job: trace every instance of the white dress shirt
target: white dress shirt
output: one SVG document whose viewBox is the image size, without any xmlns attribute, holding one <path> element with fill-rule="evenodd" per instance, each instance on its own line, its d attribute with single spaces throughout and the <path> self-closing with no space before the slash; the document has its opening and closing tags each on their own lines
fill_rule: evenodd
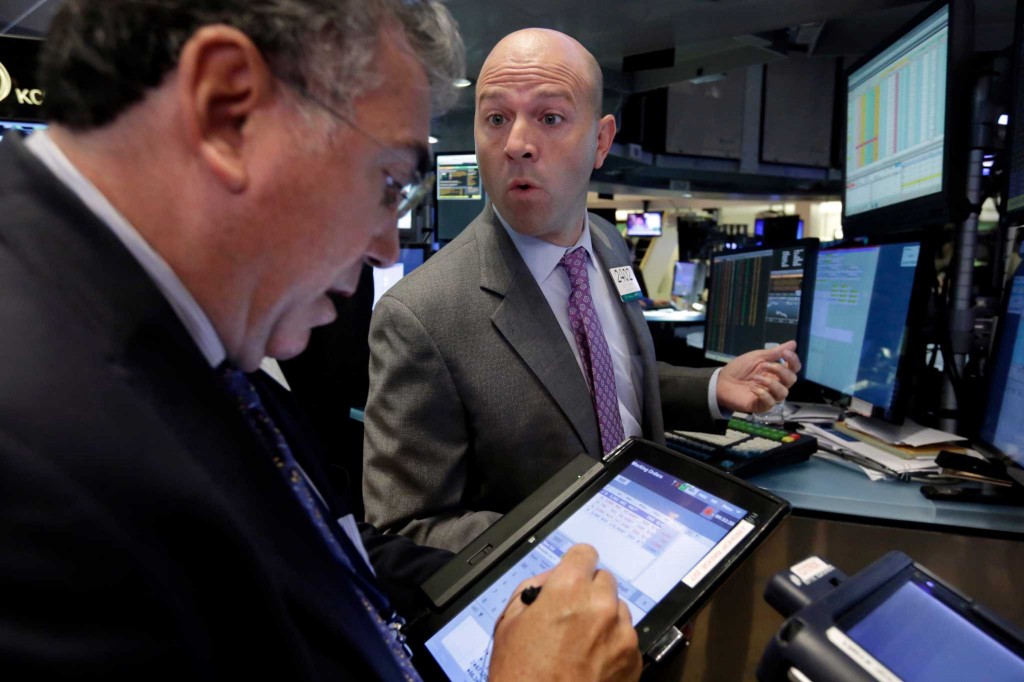
<svg viewBox="0 0 1024 682">
<path fill-rule="evenodd" d="M 593 248 L 588 215 L 584 211 L 584 228 L 576 244 L 568 248 L 516 232 L 494 206 L 495 214 L 509 235 L 546 299 L 583 374 L 585 369 L 571 329 L 568 311 L 568 301 L 571 290 L 569 278 L 559 263 L 564 254 L 578 247 L 583 247 L 588 253 L 587 268 L 596 313 L 603 329 L 613 363 L 619 410 L 625 436 L 642 436 L 643 399 L 641 390 L 644 378 L 643 361 L 619 301 L 617 292 L 612 289 L 603 271 L 603 266 Z M 719 369 L 713 373 L 708 390 L 708 405 L 714 419 L 723 419 L 716 397 Z"/>
<path fill-rule="evenodd" d="M 211 366 L 216 368 L 226 357 L 226 351 L 209 318 L 164 259 L 148 244 L 142 236 L 106 198 L 72 163 L 50 138 L 45 130 L 40 130 L 28 137 L 26 143 L 27 148 L 104 223 L 122 243 L 150 277 L 171 306 Z"/>
</svg>

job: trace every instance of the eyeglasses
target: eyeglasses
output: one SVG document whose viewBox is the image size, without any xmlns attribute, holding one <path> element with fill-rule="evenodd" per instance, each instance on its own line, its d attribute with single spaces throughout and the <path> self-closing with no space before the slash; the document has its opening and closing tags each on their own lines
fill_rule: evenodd
<svg viewBox="0 0 1024 682">
<path fill-rule="evenodd" d="M 389 207 L 393 207 L 399 219 L 421 204 L 431 191 L 435 178 L 435 173 L 428 168 L 429 154 L 421 153 L 417 161 L 418 167 L 414 169 L 408 182 L 402 183 L 389 172 L 385 170 L 385 195 L 384 204 Z M 357 125 L 349 118 L 300 85 L 288 83 L 299 95 L 315 104 L 384 150 L 391 152 L 392 148 L 386 145 L 374 136 Z"/>
</svg>

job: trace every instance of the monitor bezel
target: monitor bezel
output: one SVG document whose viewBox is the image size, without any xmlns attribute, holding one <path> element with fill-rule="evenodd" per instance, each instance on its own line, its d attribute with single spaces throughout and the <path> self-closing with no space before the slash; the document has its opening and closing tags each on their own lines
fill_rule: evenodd
<svg viewBox="0 0 1024 682">
<path fill-rule="evenodd" d="M 628 210 L 629 215 L 640 215 L 645 216 L 649 214 L 661 214 L 661 225 L 658 229 L 656 234 L 645 233 L 641 234 L 632 232 L 627 220 L 627 224 L 625 236 L 635 238 L 654 238 L 663 236 L 665 227 L 665 212 L 656 210 Z M 646 216 L 645 221 L 646 226 Z"/>
<path fill-rule="evenodd" d="M 969 67 L 973 57 L 974 31 L 974 0 L 938 0 L 930 4 L 895 32 L 843 72 L 842 93 L 841 97 L 844 129 L 848 126 L 849 77 L 945 6 L 949 7 L 945 128 L 943 148 L 943 185 L 939 192 L 850 215 L 846 215 L 847 199 L 847 142 L 844 134 L 840 155 L 842 173 L 843 229 L 847 237 L 873 236 L 886 233 L 915 231 L 925 227 L 937 227 L 964 219 L 969 209 L 966 194 L 966 167 L 968 159 L 968 137 L 965 133 L 969 120 L 971 96 Z"/>
<path fill-rule="evenodd" d="M 1020 460 L 1015 459 L 994 443 L 988 440 L 983 434 L 984 416 L 976 420 L 975 441 L 980 444 L 985 452 L 993 454 L 1006 465 L 1008 471 L 1013 470 L 1012 477 L 1024 486 L 1024 457 Z M 999 310 L 999 320 L 989 358 L 989 367 L 993 364 L 993 357 L 1003 341 L 1007 328 L 1007 313 L 1013 286 L 1013 282 L 1019 274 L 1015 273 L 1007 282 L 1002 301 Z M 992 384 L 995 378 L 991 373 L 984 382 L 984 409 L 988 410 L 988 404 L 991 398 Z M 1020 252 L 1024 255 L 1024 241 L 1020 247 Z M 1022 319 L 1020 324 L 1024 324 L 1024 315 Z"/>
<path fill-rule="evenodd" d="M 479 172 L 480 163 L 479 158 L 475 150 L 457 151 L 441 151 L 433 153 L 433 161 L 435 174 L 434 187 L 432 192 L 435 203 L 438 203 L 443 200 L 448 201 L 482 201 L 486 200 L 486 193 L 484 189 L 481 175 L 481 199 L 454 199 L 448 198 L 442 199 L 438 193 L 440 189 L 439 184 L 439 171 L 442 157 L 465 156 L 473 156 Z"/>
<path fill-rule="evenodd" d="M 1024 107 L 1024 97 L 1020 93 L 1019 81 L 1024 74 L 1024 0 L 1017 0 L 1014 21 L 1014 34 L 1011 46 L 1011 85 L 1009 113 L 1009 124 L 1006 131 L 1005 154 L 1007 159 L 1003 192 L 1005 196 L 1006 217 L 1011 225 L 1024 220 L 1024 202 L 1019 208 L 1011 209 L 1009 205 L 1010 176 L 1014 142 L 1018 134 L 1024 136 L 1024 114 L 1019 113 Z M 1024 167 L 1020 171 L 1024 175 Z"/>
<path fill-rule="evenodd" d="M 677 294 L 675 289 L 676 279 L 676 272 L 680 263 L 685 263 L 693 265 L 694 267 L 692 286 L 696 289 L 697 285 L 697 279 L 700 273 L 700 268 L 701 264 L 699 260 L 681 259 L 673 262 L 671 296 L 678 298 L 687 298 L 687 296 L 682 294 Z M 691 292 L 690 296 L 693 296 L 695 292 Z"/>
<path fill-rule="evenodd" d="M 915 231 L 874 236 L 870 239 L 861 238 L 832 243 L 819 249 L 818 257 L 830 251 L 917 242 L 921 247 L 909 304 L 896 378 L 896 387 L 888 408 L 872 404 L 871 414 L 866 416 L 895 424 L 902 424 L 908 414 L 914 379 L 921 374 L 925 366 L 924 338 L 923 330 L 927 315 L 927 302 L 934 277 L 934 256 L 939 236 L 930 231 Z M 843 399 L 851 402 L 854 396 L 816 382 L 806 377 L 803 370 L 800 376 L 806 383 L 816 387 L 831 400 Z"/>
<path fill-rule="evenodd" d="M 817 238 L 805 238 L 787 242 L 773 246 L 759 246 L 713 253 L 706 278 L 708 291 L 706 307 L 706 325 L 712 319 L 714 295 L 714 269 L 716 260 L 727 257 L 770 250 L 795 248 L 801 246 L 805 247 L 805 257 L 804 280 L 801 290 L 800 318 L 796 336 L 798 357 L 802 348 L 806 348 L 810 332 L 810 317 L 813 306 L 814 285 L 820 242 Z M 709 356 L 707 328 L 705 326 L 704 342 L 702 351 L 705 360 L 726 364 L 730 361 Z M 802 379 L 804 371 L 802 367 L 797 376 Z"/>
<path fill-rule="evenodd" d="M 470 219 L 467 224 L 457 230 L 441 224 L 447 211 L 442 206 L 448 206 L 448 202 L 471 204 L 478 207 L 478 212 L 483 210 L 489 200 L 483 181 L 483 175 L 480 171 L 480 161 L 475 149 L 465 150 L 438 151 L 433 154 L 435 176 L 433 192 L 431 192 L 434 209 L 433 220 L 433 239 L 439 243 L 446 244 L 454 239 L 465 230 L 475 217 Z M 470 156 L 474 156 L 480 178 L 480 185 L 481 195 L 479 199 L 443 199 L 438 196 L 439 188 L 441 158 L 451 156 Z M 414 228 L 413 233 L 418 232 Z"/>
</svg>

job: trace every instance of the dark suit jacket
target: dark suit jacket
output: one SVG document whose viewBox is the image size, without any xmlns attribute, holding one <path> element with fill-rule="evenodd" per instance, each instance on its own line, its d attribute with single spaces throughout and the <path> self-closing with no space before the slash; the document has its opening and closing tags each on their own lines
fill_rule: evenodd
<svg viewBox="0 0 1024 682">
<path fill-rule="evenodd" d="M 293 398 L 301 407 L 326 449 L 326 471 L 338 491 L 342 493 L 358 519 L 364 519 L 361 490 L 362 478 L 363 423 L 349 418 L 351 408 L 365 409 L 369 379 L 368 375 L 369 355 L 368 337 L 374 292 L 373 267 L 365 265 L 357 289 L 351 297 L 335 296 L 332 300 L 338 312 L 338 319 L 331 324 L 313 329 L 306 350 L 296 358 L 278 363 L 290 387 Z"/>
<path fill-rule="evenodd" d="M 321 538 L 162 295 L 115 237 L 15 139 L 0 143 L 0 435 L 0 666 L 10 679 L 65 677 L 173 679 L 400 679 L 384 644 Z M 316 481 L 339 517 L 345 511 L 324 480 Z M 318 479 L 315 463 L 303 461 Z"/>
<path fill-rule="evenodd" d="M 370 389 L 366 412 L 363 485 L 367 520 L 381 528 L 405 534 L 421 543 L 455 550 L 461 548 L 581 451 L 601 457 L 600 437 L 589 390 L 571 349 L 544 295 L 490 205 L 459 237 L 381 297 L 372 319 Z M 712 370 L 680 368 L 656 362 L 652 340 L 638 303 L 621 303 L 645 370 L 641 392 L 644 436 L 663 444 L 665 428 L 709 428 L 713 425 L 706 398 Z M 613 226 L 591 214 L 592 242 L 612 292 L 616 290 L 607 269 L 631 264 L 627 245 Z"/>
</svg>

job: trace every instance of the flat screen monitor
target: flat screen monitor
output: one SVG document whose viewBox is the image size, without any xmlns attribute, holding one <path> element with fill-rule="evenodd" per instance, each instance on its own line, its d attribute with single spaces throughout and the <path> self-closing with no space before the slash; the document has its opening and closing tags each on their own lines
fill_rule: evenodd
<svg viewBox="0 0 1024 682">
<path fill-rule="evenodd" d="M 0 120 L 0 139 L 10 131 L 16 131 L 26 136 L 37 130 L 45 129 L 47 125 L 43 123 L 7 120 Z"/>
<path fill-rule="evenodd" d="M 897 422 L 902 420 L 914 367 L 910 359 L 917 356 L 907 350 L 917 344 L 913 329 L 925 287 L 923 250 L 920 240 L 893 243 L 822 249 L 818 256 L 808 343 L 803 354 L 805 379 L 850 397 L 852 411 Z"/>
<path fill-rule="evenodd" d="M 663 212 L 649 212 L 629 213 L 626 218 L 626 236 L 633 237 L 657 237 L 662 235 L 663 223 Z"/>
<path fill-rule="evenodd" d="M 754 232 L 755 236 L 761 237 L 765 237 L 765 229 L 766 221 L 772 220 L 772 218 L 756 218 L 755 223 Z M 790 241 L 794 239 L 799 240 L 804 238 L 804 221 L 798 217 L 797 219 L 795 235 L 790 237 Z"/>
<path fill-rule="evenodd" d="M 714 222 L 710 219 L 694 219 L 688 216 L 679 216 L 677 220 L 677 232 L 679 252 L 679 258 L 683 260 L 706 258 L 709 247 L 709 238 L 715 226 Z"/>
<path fill-rule="evenodd" d="M 1011 105 L 1009 115 L 1009 134 L 1007 146 L 1008 157 L 1007 170 L 1007 209 L 1011 220 L 1017 222 L 1024 218 L 1024 112 L 1024 57 L 1024 0 L 1018 0 L 1014 35 L 1011 95 Z"/>
<path fill-rule="evenodd" d="M 383 295 L 402 278 L 424 263 L 429 254 L 429 248 L 424 246 L 419 246 L 400 249 L 399 259 L 392 265 L 387 267 L 373 267 L 374 291 L 372 305 L 375 309 L 376 304 Z"/>
<path fill-rule="evenodd" d="M 1020 467 L 1024 467 L 1024 264 L 1020 264 L 1013 278 L 1005 312 L 1002 318 L 996 346 L 990 363 L 988 396 L 981 428 L 981 440 L 993 449 L 1011 459 Z M 1011 470 L 1024 485 L 1024 472 Z"/>
<path fill-rule="evenodd" d="M 483 209 L 485 201 L 478 165 L 475 153 L 458 153 L 456 154 L 439 154 L 435 157 L 436 169 L 437 238 L 442 241 L 449 241 L 458 235 Z"/>
<path fill-rule="evenodd" d="M 794 339 L 802 349 L 806 338 L 808 317 L 812 296 L 818 240 L 804 240 L 785 246 L 752 249 L 715 254 L 712 261 L 705 331 L 705 358 L 725 362 L 749 351 L 772 347 Z"/>
<path fill-rule="evenodd" d="M 697 286 L 697 278 L 698 264 L 694 262 L 684 261 L 675 262 L 673 280 L 673 284 L 671 293 L 673 297 L 688 298 L 693 296 Z"/>
<path fill-rule="evenodd" d="M 971 0 L 955 0 L 933 3 L 904 28 L 855 65 L 846 74 L 846 126 L 844 196 L 844 230 L 848 236 L 861 236 L 942 224 L 959 216 L 965 204 L 965 174 L 967 139 L 965 122 L 970 98 L 966 78 L 973 40 L 973 8 Z"/>
</svg>

